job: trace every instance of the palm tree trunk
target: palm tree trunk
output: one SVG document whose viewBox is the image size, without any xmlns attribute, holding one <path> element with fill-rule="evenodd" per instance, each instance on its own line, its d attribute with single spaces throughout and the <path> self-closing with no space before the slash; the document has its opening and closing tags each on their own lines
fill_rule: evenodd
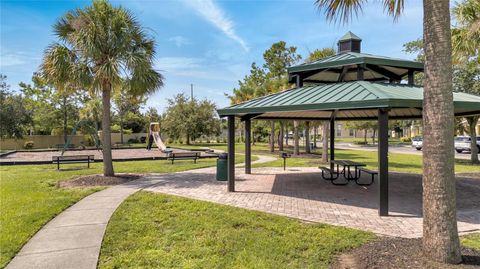
<svg viewBox="0 0 480 269">
<path fill-rule="evenodd" d="M 283 121 L 280 121 L 279 140 L 278 138 L 278 141 L 279 151 L 283 151 L 284 149 L 284 143 L 283 145 L 284 137 L 284 125 Z"/>
<path fill-rule="evenodd" d="M 305 124 L 305 152 L 307 153 L 311 153 L 310 146 L 310 122 L 307 121 Z"/>
<path fill-rule="evenodd" d="M 68 147 L 67 142 L 68 144 L 68 138 L 67 129 L 68 121 L 67 104 L 67 97 L 65 96 L 63 96 L 63 127 L 64 143 L 66 147 Z"/>
<path fill-rule="evenodd" d="M 102 96 L 103 113 L 102 118 L 102 127 L 103 145 L 102 149 L 103 155 L 103 166 L 104 176 L 114 176 L 114 172 L 112 160 L 111 141 L 111 127 L 110 110 L 111 106 L 110 101 L 111 89 L 111 85 L 107 82 L 103 83 Z"/>
<path fill-rule="evenodd" d="M 478 151 L 478 146 L 476 142 L 476 135 L 477 137 L 476 130 L 476 126 L 478 122 L 479 117 L 478 116 L 476 117 L 469 117 L 468 116 L 467 121 L 469 125 L 469 132 L 471 139 L 471 160 L 472 164 L 479 164 Z"/>
<path fill-rule="evenodd" d="M 426 256 L 438 262 L 455 263 L 461 262 L 456 215 L 456 199 L 454 169 L 454 120 L 452 84 L 451 39 L 449 0 L 424 0 L 424 25 L 423 29 L 425 58 L 425 77 L 423 111 L 423 121 L 424 125 L 423 136 L 423 251 Z"/>
<path fill-rule="evenodd" d="M 323 163 L 327 163 L 328 161 L 328 155 L 329 137 L 329 123 L 328 121 L 324 121 L 323 126 L 323 131 L 322 135 L 323 139 L 322 148 L 322 161 Z"/>
<path fill-rule="evenodd" d="M 296 119 L 294 122 L 294 155 L 299 155 L 299 129 L 298 127 L 299 123 Z"/>
<path fill-rule="evenodd" d="M 271 123 L 271 127 L 270 142 L 270 152 L 274 152 L 274 150 L 275 142 L 274 144 L 275 138 L 274 140 L 275 136 L 275 123 L 272 119 Z"/>
<path fill-rule="evenodd" d="M 124 136 L 123 121 L 123 116 L 124 115 L 120 116 L 120 132 L 121 144 L 124 144 Z"/>
</svg>

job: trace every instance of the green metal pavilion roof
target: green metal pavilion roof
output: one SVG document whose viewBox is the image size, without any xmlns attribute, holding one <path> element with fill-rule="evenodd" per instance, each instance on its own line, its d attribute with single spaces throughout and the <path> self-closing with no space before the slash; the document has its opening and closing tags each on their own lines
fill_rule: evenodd
<svg viewBox="0 0 480 269">
<path fill-rule="evenodd" d="M 396 67 L 401 68 L 407 68 L 415 69 L 420 71 L 424 69 L 423 63 L 401 59 L 394 58 L 363 53 L 351 52 L 344 53 L 335 55 L 328 57 L 312 62 L 290 67 L 288 69 L 288 73 L 295 73 L 299 72 L 343 66 L 348 65 L 365 64 L 380 65 Z"/>
<path fill-rule="evenodd" d="M 362 81 L 349 82 L 308 86 L 292 89 L 262 97 L 221 109 L 216 110 L 220 116 L 234 115 L 241 117 L 249 114 L 261 119 L 275 118 L 280 119 L 284 118 L 307 119 L 329 119 L 334 111 L 336 119 L 373 119 L 377 117 L 379 108 L 390 108 L 389 114 L 391 118 L 419 118 L 422 114 L 423 88 L 401 84 L 392 84 Z M 480 114 L 480 96 L 462 93 L 454 93 L 455 115 L 473 115 Z"/>
</svg>

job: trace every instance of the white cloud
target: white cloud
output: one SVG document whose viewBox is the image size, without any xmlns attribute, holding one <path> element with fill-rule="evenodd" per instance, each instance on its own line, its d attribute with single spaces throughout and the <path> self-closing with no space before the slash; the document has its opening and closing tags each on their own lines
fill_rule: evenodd
<svg viewBox="0 0 480 269">
<path fill-rule="evenodd" d="M 234 23 L 226 16 L 224 11 L 212 0 L 183 0 L 183 3 L 195 11 L 205 19 L 211 23 L 225 34 L 226 36 L 239 43 L 244 50 L 248 52 L 249 48 L 245 41 L 240 37 L 236 33 L 234 27 Z"/>
<path fill-rule="evenodd" d="M 162 57 L 157 59 L 156 68 L 167 71 L 181 70 L 197 68 L 200 67 L 200 63 L 204 60 L 200 58 L 178 57 Z"/>
<path fill-rule="evenodd" d="M 190 40 L 182 36 L 174 36 L 170 38 L 169 37 L 168 41 L 174 42 L 177 47 L 182 47 L 182 46 L 191 44 Z"/>
<path fill-rule="evenodd" d="M 12 53 L 4 53 L 6 54 L 2 54 L 0 60 L 0 66 L 2 67 L 6 67 L 26 64 L 27 62 L 26 56 L 22 54 Z"/>
</svg>

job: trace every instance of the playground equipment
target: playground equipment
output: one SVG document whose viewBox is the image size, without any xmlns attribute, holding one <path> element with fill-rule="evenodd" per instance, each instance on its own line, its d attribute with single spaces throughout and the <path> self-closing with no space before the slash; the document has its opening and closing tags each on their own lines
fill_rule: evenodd
<svg viewBox="0 0 480 269">
<path fill-rule="evenodd" d="M 160 123 L 156 122 L 152 122 L 151 124 L 150 122 L 149 133 L 149 139 L 148 143 L 147 150 L 151 150 L 154 141 L 156 145 L 161 152 L 167 153 L 172 152 L 172 149 L 167 148 L 165 144 L 163 142 L 160 135 Z"/>
<path fill-rule="evenodd" d="M 98 135 L 98 131 L 96 123 L 90 120 L 82 120 L 78 122 L 77 123 L 73 129 L 72 133 L 73 134 L 68 137 L 67 142 L 63 147 L 61 152 L 61 156 L 63 156 L 65 151 L 66 151 L 71 143 L 70 143 L 72 138 L 76 133 L 77 129 L 81 128 L 79 129 L 83 132 L 81 133 L 84 134 L 90 135 L 90 136 L 94 142 L 97 150 L 101 150 L 102 149 L 101 142 Z"/>
</svg>

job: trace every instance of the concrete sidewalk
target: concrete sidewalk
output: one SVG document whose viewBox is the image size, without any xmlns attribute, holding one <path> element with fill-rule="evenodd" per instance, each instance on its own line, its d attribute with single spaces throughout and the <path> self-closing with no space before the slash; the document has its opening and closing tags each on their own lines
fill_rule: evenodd
<svg viewBox="0 0 480 269">
<path fill-rule="evenodd" d="M 130 195 L 147 186 L 151 185 L 153 181 L 141 180 L 137 180 L 125 184 L 109 188 L 86 197 L 74 205 L 64 211 L 52 220 L 33 236 L 8 265 L 6 268 L 12 269 L 17 268 L 96 268 L 102 241 L 108 221 L 118 206 Z"/>
</svg>

